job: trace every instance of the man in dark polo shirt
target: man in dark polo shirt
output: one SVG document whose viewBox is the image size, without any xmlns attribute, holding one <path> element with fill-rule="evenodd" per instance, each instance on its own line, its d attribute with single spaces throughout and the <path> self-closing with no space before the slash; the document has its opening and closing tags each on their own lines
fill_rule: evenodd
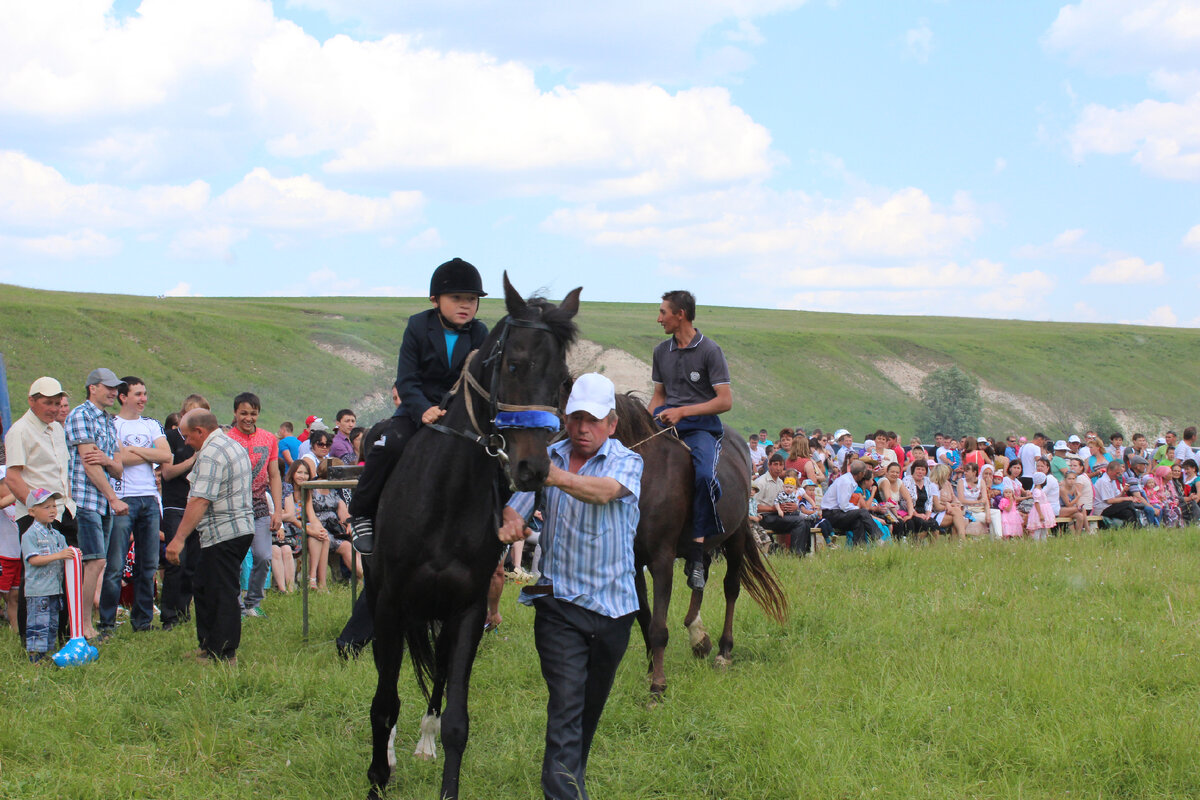
<svg viewBox="0 0 1200 800">
<path fill-rule="evenodd" d="M 651 405 L 654 415 L 662 426 L 675 426 L 680 438 L 690 446 L 695 475 L 693 506 L 693 541 L 687 555 L 687 581 L 690 589 L 704 588 L 703 540 L 723 532 L 716 506 L 721 490 L 715 474 L 724 430 L 718 415 L 732 408 L 730 373 L 721 348 L 694 327 L 695 298 L 689 291 L 675 290 L 663 295 L 657 321 L 671 337 L 655 347 L 653 354 L 652 377 L 654 389 Z"/>
</svg>

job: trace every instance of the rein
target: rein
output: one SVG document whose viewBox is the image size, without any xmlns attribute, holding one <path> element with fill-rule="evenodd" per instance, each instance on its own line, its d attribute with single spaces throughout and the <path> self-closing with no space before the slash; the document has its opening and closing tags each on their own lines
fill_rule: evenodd
<svg viewBox="0 0 1200 800">
<path fill-rule="evenodd" d="M 501 431 L 507 429 L 546 429 L 555 433 L 561 429 L 557 407 L 532 404 L 513 404 L 502 402 L 497 398 L 500 378 L 499 363 L 504 355 L 509 330 L 513 327 L 523 327 L 552 333 L 550 327 L 539 320 L 520 320 L 506 316 L 502 321 L 504 326 L 491 351 L 481 364 L 492 369 L 491 389 L 485 389 L 470 371 L 471 365 L 479 350 L 472 350 L 464 361 L 460 376 L 439 406 L 444 410 L 455 395 L 462 391 L 473 433 L 438 423 L 431 423 L 426 426 L 439 432 L 461 438 L 483 447 L 487 455 L 499 461 L 511 491 L 516 491 L 516 485 L 511 470 L 506 441 Z M 488 426 L 495 430 L 491 433 L 485 433 L 476 416 L 472 393 L 488 403 L 491 416 Z M 493 489 L 499 520 L 499 483 Z M 542 489 L 536 491 L 535 511 L 541 503 Z"/>
</svg>

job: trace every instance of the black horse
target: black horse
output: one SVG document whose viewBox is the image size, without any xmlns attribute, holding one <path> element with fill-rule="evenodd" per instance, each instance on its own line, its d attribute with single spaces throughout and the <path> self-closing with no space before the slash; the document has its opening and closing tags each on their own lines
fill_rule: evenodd
<svg viewBox="0 0 1200 800">
<path fill-rule="evenodd" d="M 580 289 L 573 290 L 558 307 L 540 298 L 522 299 L 504 276 L 507 313 L 464 367 L 464 374 L 440 423 L 422 428 L 413 436 L 385 486 L 376 517 L 377 545 L 367 567 L 366 592 L 374 617 L 374 658 L 378 679 L 370 714 L 373 746 L 369 770 L 370 798 L 380 798 L 395 765 L 392 744 L 399 707 L 397 681 L 405 645 L 429 707 L 421 731 L 423 735 L 439 727 L 445 750 L 441 798 L 458 798 L 461 761 L 468 737 L 468 687 L 472 665 L 483 630 L 488 585 L 503 548 L 496 535 L 501 506 L 511 490 L 540 491 L 549 468 L 547 445 L 558 424 L 561 390 L 568 377 L 564 353 L 577 334 L 573 318 L 578 309 Z"/>
<path fill-rule="evenodd" d="M 691 537 L 691 516 L 694 474 L 690 455 L 684 442 L 658 427 L 642 402 L 630 395 L 618 395 L 616 438 L 642 456 L 644 462 L 639 523 L 634 544 L 636 569 L 635 582 L 639 598 L 638 620 L 647 648 L 651 694 L 658 699 L 666 692 L 666 682 L 663 658 L 668 639 L 667 619 L 675 560 L 685 556 Z M 732 661 L 734 608 L 743 585 L 768 616 L 781 623 L 786 619 L 789 604 L 772 569 L 761 557 L 747 519 L 751 467 L 748 448 L 742 437 L 726 424 L 717 473 L 723 491 L 718 506 L 724 533 L 705 541 L 706 570 L 716 549 L 724 552 L 727 568 L 723 584 L 726 603 L 724 627 L 714 665 L 722 669 Z M 713 646 L 699 616 L 703 591 L 693 591 L 685 621 L 694 655 L 706 658 Z M 654 579 L 654 608 L 648 602 L 645 567 Z"/>
</svg>

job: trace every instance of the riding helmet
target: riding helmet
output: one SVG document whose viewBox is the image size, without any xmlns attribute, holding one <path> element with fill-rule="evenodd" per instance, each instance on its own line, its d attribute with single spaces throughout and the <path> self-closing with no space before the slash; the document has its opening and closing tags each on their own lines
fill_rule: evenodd
<svg viewBox="0 0 1200 800">
<path fill-rule="evenodd" d="M 481 297 L 488 295 L 483 291 L 481 277 L 477 269 L 471 264 L 459 258 L 455 258 L 438 266 L 431 277 L 429 295 L 432 297 L 444 294 L 474 294 Z"/>
</svg>

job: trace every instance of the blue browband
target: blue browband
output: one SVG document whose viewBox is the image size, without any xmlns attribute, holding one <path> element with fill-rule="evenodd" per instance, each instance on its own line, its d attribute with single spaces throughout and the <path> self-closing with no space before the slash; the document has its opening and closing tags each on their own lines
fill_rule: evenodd
<svg viewBox="0 0 1200 800">
<path fill-rule="evenodd" d="M 555 414 L 545 411 L 520 411 L 516 412 L 501 412 L 496 415 L 494 423 L 497 428 L 543 428 L 552 431 L 558 431 L 560 427 L 559 419 Z"/>
</svg>

